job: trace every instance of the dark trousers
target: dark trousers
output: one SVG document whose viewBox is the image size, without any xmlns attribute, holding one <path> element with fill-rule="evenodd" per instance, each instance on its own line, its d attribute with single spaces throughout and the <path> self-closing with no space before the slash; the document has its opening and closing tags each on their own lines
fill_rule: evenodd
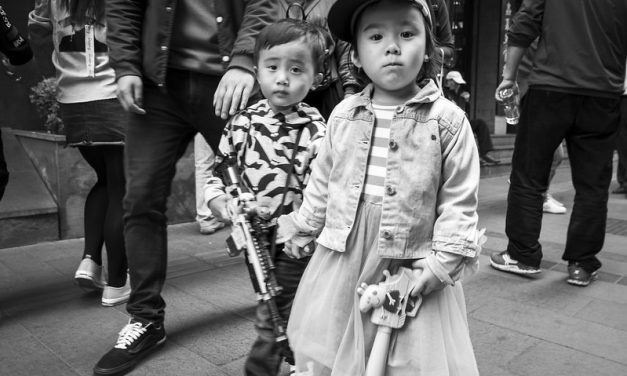
<svg viewBox="0 0 627 376">
<path fill-rule="evenodd" d="M 9 175 L 8 169 L 5 161 L 4 152 L 3 154 L 2 133 L 0 129 L 0 199 L 2 199 L 6 187 L 8 183 Z"/>
<path fill-rule="evenodd" d="M 83 258 L 88 256 L 98 264 L 102 264 L 102 245 L 106 245 L 107 255 L 108 285 L 114 287 L 121 287 L 125 285 L 128 268 L 123 233 L 123 217 L 122 202 L 125 190 L 125 180 L 123 164 L 124 156 L 124 147 L 120 145 L 99 145 L 97 146 L 79 146 L 78 149 L 85 160 L 96 172 L 97 180 L 86 198 L 84 210 L 84 242 L 85 246 Z"/>
<path fill-rule="evenodd" d="M 618 183 L 622 186 L 627 187 L 627 96 L 621 96 L 621 115 L 620 122 L 617 139 L 617 147 L 619 158 L 617 169 L 617 179 Z"/>
<path fill-rule="evenodd" d="M 493 150 L 493 146 L 491 138 L 490 131 L 485 121 L 481 119 L 474 119 L 470 121 L 471 128 L 476 138 L 479 155 L 482 156 Z"/>
<path fill-rule="evenodd" d="M 521 115 L 512 162 L 506 221 L 506 233 L 509 239 L 507 250 L 513 259 L 532 266 L 539 266 L 542 258 L 542 248 L 539 241 L 542 219 L 542 194 L 547 189 L 554 152 L 562 140 L 566 140 L 575 195 L 574 204 L 567 233 L 566 246 L 562 258 L 567 261 L 579 262 L 586 271 L 591 272 L 602 266 L 596 255 L 601 249 L 604 243 L 607 212 L 608 191 L 612 173 L 612 157 L 619 118 L 619 97 L 611 98 L 594 97 L 534 89 L 530 89 L 523 100 Z"/>
<path fill-rule="evenodd" d="M 161 323 L 164 318 L 165 303 L 161 294 L 166 275 L 167 260 L 166 205 L 175 171 L 176 164 L 197 132 L 201 132 L 214 151 L 217 147 L 226 122 L 214 115 L 212 100 L 220 77 L 169 69 L 167 79 L 167 93 L 148 82 L 144 83 L 144 101 L 145 115 L 131 114 L 126 143 L 125 165 L 127 189 L 123 204 L 124 210 L 124 230 L 132 292 L 127 307 L 129 314 L 140 321 Z"/>
<path fill-rule="evenodd" d="M 281 350 L 275 341 L 272 322 L 269 311 L 264 303 L 260 303 L 257 308 L 255 325 L 258 335 L 251 349 L 245 364 L 245 374 L 248 376 L 273 376 L 278 375 L 282 359 Z M 276 302 L 281 316 L 287 323 L 298 285 L 306 267 L 310 257 L 299 259 L 291 259 L 282 251 L 278 249 L 275 259 L 275 271 L 278 283 L 283 289 L 280 295 L 276 298 Z"/>
</svg>

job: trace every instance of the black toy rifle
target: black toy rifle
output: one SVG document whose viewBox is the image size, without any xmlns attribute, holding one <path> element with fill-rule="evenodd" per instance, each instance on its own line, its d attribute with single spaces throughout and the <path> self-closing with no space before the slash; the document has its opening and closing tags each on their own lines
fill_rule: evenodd
<svg viewBox="0 0 627 376">
<path fill-rule="evenodd" d="M 225 158 L 215 171 L 221 174 L 229 200 L 227 206 L 232 223 L 232 233 L 227 239 L 227 251 L 230 257 L 237 256 L 244 251 L 246 263 L 254 289 L 257 294 L 257 300 L 267 305 L 272 320 L 276 342 L 280 344 L 284 356 L 287 362 L 293 365 L 294 361 L 287 337 L 285 321 L 281 317 L 275 299 L 282 289 L 278 283 L 274 272 L 275 268 L 272 255 L 272 241 L 269 228 L 269 222 L 260 215 L 254 193 L 248 192 L 246 186 L 241 182 L 235 156 L 231 155 Z"/>
</svg>

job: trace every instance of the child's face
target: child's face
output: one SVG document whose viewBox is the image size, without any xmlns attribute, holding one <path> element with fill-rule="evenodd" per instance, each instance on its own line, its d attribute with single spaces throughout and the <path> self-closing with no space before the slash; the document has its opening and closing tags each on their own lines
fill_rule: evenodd
<svg viewBox="0 0 627 376">
<path fill-rule="evenodd" d="M 257 72 L 257 80 L 263 95 L 267 98 L 272 109 L 276 112 L 287 110 L 292 106 L 302 101 L 317 80 L 313 62 L 311 49 L 305 44 L 304 40 L 298 40 L 259 51 Z"/>
<path fill-rule="evenodd" d="M 418 91 L 416 80 L 424 61 L 426 45 L 426 34 L 423 16 L 418 9 L 404 2 L 384 0 L 365 9 L 359 18 L 356 28 L 356 52 L 353 56 L 353 60 L 356 66 L 362 68 L 367 76 L 372 80 L 374 87 L 373 100 L 380 104 L 388 104 L 392 105 L 405 102 L 413 97 Z"/>
</svg>

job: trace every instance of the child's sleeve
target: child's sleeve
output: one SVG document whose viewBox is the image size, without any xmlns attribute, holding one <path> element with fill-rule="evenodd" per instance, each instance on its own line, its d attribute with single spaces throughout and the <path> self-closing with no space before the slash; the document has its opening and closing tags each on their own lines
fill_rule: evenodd
<svg viewBox="0 0 627 376">
<path fill-rule="evenodd" d="M 318 154 L 322 144 L 326 130 L 326 124 L 322 121 L 312 121 L 312 127 L 310 127 L 312 133 L 309 142 L 307 146 L 307 152 L 306 154 L 309 159 L 307 162 L 307 168 L 304 174 L 303 181 L 303 185 L 306 186 L 310 178 L 312 170 L 312 165 Z"/>
<path fill-rule="evenodd" d="M 332 134 L 334 114 L 333 112 L 329 118 L 324 136 L 319 142 L 319 150 L 311 166 L 311 174 L 308 180 L 307 185 L 303 192 L 303 203 L 298 211 L 282 216 L 285 223 L 289 222 L 289 226 L 284 227 L 293 228 L 296 233 L 303 236 L 316 236 L 321 232 L 325 222 L 327 201 L 328 197 L 328 182 L 331 170 L 333 166 L 332 151 Z M 288 238 L 294 235 L 288 232 L 283 236 Z"/>
<path fill-rule="evenodd" d="M 247 117 L 237 113 L 227 124 L 224 129 L 218 148 L 214 165 L 214 172 L 210 178 L 204 183 L 203 191 L 205 202 L 208 203 L 215 198 L 225 193 L 225 186 L 220 176 L 218 176 L 215 172 L 221 164 L 225 162 L 225 157 L 237 152 L 236 146 L 236 142 L 238 131 L 241 127 L 246 127 L 250 125 Z"/>
<path fill-rule="evenodd" d="M 442 148 L 441 184 L 438 192 L 436 210 L 436 219 L 433 232 L 433 250 L 437 252 L 446 252 L 472 258 L 478 254 L 476 241 L 477 235 L 476 229 L 478 220 L 477 209 L 479 178 L 480 174 L 478 153 L 472 130 L 467 118 L 456 108 L 457 113 L 453 124 L 442 125 L 440 129 Z"/>
</svg>

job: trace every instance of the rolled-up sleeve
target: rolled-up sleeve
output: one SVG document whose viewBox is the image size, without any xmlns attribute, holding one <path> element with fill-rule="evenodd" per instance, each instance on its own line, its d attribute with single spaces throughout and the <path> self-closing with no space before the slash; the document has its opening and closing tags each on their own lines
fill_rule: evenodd
<svg viewBox="0 0 627 376">
<path fill-rule="evenodd" d="M 513 18 L 509 29 L 507 33 L 508 41 L 508 46 L 527 47 L 541 34 L 545 4 L 545 0 L 525 0 Z"/>
</svg>

